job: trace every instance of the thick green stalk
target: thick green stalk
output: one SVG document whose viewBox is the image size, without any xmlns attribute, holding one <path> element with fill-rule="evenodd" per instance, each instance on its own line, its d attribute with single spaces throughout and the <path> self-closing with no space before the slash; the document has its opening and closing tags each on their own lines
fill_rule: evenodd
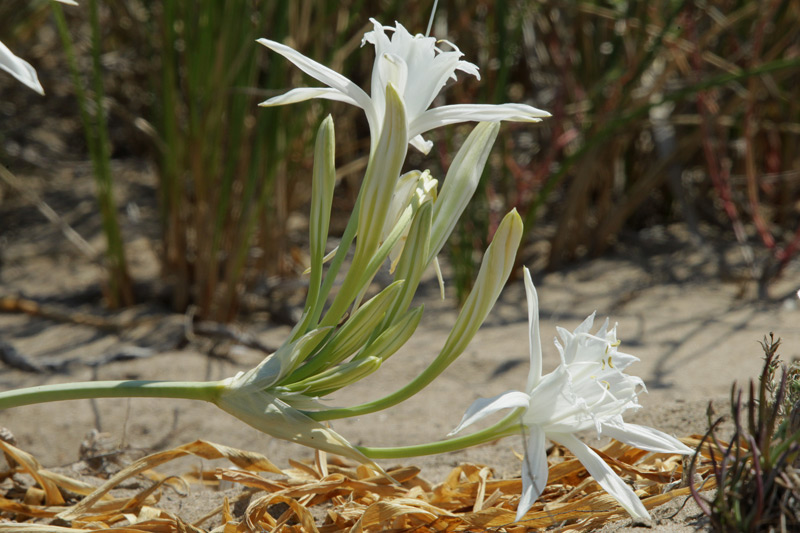
<svg viewBox="0 0 800 533">
<path fill-rule="evenodd" d="M 202 382 L 126 380 L 122 381 L 100 381 L 44 385 L 8 391 L 0 393 L 0 410 L 27 405 L 57 401 L 98 398 L 149 397 L 201 400 L 215 403 L 224 387 L 220 381 Z"/>
<path fill-rule="evenodd" d="M 432 455 L 460 450 L 516 434 L 520 431 L 519 416 L 522 410 L 516 409 L 496 424 L 490 427 L 468 435 L 431 443 L 407 446 L 393 447 L 368 447 L 356 446 L 356 449 L 371 459 L 396 459 Z"/>
</svg>

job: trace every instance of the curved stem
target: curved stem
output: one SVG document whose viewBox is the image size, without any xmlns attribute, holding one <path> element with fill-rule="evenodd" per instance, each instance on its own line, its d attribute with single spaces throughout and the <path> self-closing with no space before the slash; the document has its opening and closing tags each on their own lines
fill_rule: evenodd
<svg viewBox="0 0 800 533">
<path fill-rule="evenodd" d="M 68 400 L 99 398 L 137 397 L 152 397 L 202 400 L 215 403 L 224 385 L 220 381 L 203 382 L 152 381 L 136 380 L 125 380 L 123 381 L 101 381 L 44 385 L 2 392 L 0 394 L 0 409 L 4 409 L 39 403 Z"/>
<path fill-rule="evenodd" d="M 468 435 L 451 439 L 424 444 L 396 447 L 368 447 L 356 446 L 356 449 L 371 459 L 391 459 L 415 457 L 457 451 L 515 434 L 519 431 L 519 416 L 523 410 L 515 409 L 510 414 L 493 426 Z"/>
<path fill-rule="evenodd" d="M 322 411 L 304 411 L 304 414 L 319 422 L 364 415 L 389 408 L 410 398 L 429 384 L 445 369 L 447 365 L 442 366 L 441 362 L 438 358 L 413 380 L 397 391 L 377 400 L 351 407 L 333 408 Z"/>
</svg>

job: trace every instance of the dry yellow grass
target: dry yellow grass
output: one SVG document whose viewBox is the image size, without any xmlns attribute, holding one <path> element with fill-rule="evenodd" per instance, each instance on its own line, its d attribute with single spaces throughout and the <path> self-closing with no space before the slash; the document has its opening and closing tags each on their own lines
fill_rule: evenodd
<svg viewBox="0 0 800 533">
<path fill-rule="evenodd" d="M 521 479 L 494 479 L 491 467 L 461 463 L 442 483 L 432 486 L 419 476 L 420 469 L 412 466 L 389 469 L 392 481 L 363 466 L 356 467 L 318 454 L 313 465 L 292 461 L 288 469 L 280 470 L 262 455 L 200 440 L 165 451 L 154 453 L 128 465 L 98 487 L 43 468 L 33 456 L 3 441 L 0 445 L 11 467 L 0 475 L 0 480 L 25 473 L 35 480 L 25 491 L 8 491 L 0 500 L 0 531 L 40 533 L 61 532 L 160 533 L 207 532 L 232 533 L 257 531 L 330 533 L 334 532 L 411 531 L 420 532 L 492 531 L 519 532 L 537 528 L 584 532 L 627 515 L 588 475 L 583 466 L 564 449 L 556 445 L 550 452 L 550 476 L 547 488 L 522 522 L 514 522 L 515 510 L 521 489 Z M 634 486 L 648 509 L 689 494 L 684 470 L 689 460 L 679 455 L 648 453 L 614 441 L 597 451 L 621 476 Z M 192 483 L 219 488 L 224 483 L 242 487 L 235 501 L 249 501 L 245 511 L 234 514 L 232 501 L 220 494 L 221 503 L 191 524 L 158 506 L 163 486 L 170 485 L 188 493 Z M 179 477 L 160 474 L 153 468 L 188 454 L 205 459 L 227 459 L 236 467 L 194 472 Z M 713 489 L 708 454 L 700 455 L 696 475 L 703 479 L 703 489 Z M 114 494 L 122 483 L 138 476 L 147 488 L 120 496 Z M 688 446 L 699 446 L 699 436 L 682 439 Z"/>
</svg>

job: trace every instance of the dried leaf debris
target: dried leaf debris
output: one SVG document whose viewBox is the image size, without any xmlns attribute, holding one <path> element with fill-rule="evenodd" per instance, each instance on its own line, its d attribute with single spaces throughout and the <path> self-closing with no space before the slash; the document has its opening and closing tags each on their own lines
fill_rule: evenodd
<svg viewBox="0 0 800 533">
<path fill-rule="evenodd" d="M 290 460 L 290 467 L 281 471 L 262 455 L 200 440 L 138 459 L 98 486 L 44 469 L 33 456 L 0 439 L 0 447 L 9 461 L 9 468 L 0 474 L 0 531 L 40 533 L 60 532 L 157 533 L 241 533 L 255 531 L 310 533 L 401 531 L 430 532 L 492 531 L 513 533 L 534 530 L 589 531 L 609 521 L 624 518 L 627 514 L 590 478 L 580 462 L 558 445 L 551 450 L 548 487 L 522 522 L 514 522 L 515 508 L 521 489 L 521 479 L 494 479 L 490 467 L 464 463 L 453 469 L 443 483 L 433 486 L 419 476 L 419 467 L 399 467 L 389 470 L 391 480 L 364 466 L 353 466 L 320 454 L 312 465 Z M 677 455 L 648 453 L 615 441 L 596 451 L 635 488 L 649 510 L 675 498 L 689 495 L 683 457 Z M 191 524 L 175 514 L 158 507 L 166 485 L 183 494 L 191 494 L 192 484 L 203 484 L 202 490 L 236 487 L 240 490 L 220 492 L 217 506 Z M 153 468 L 186 455 L 209 459 L 228 459 L 234 467 L 191 472 L 179 477 L 157 473 Z M 709 448 L 705 447 L 696 462 L 695 483 L 702 480 L 704 489 L 714 489 Z M 699 446 L 700 435 L 682 439 L 689 446 Z M 17 482 L 25 474 L 33 479 L 27 485 Z M 130 485 L 139 487 L 131 496 Z"/>
</svg>

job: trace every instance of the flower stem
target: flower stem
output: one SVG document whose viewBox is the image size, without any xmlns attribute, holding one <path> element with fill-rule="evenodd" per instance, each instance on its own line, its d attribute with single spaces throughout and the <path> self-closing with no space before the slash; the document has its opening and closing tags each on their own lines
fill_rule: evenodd
<svg viewBox="0 0 800 533">
<path fill-rule="evenodd" d="M 224 386 L 219 381 L 205 382 L 123 380 L 125 381 L 99 381 L 45 385 L 2 392 L 0 394 L 0 409 L 4 409 L 45 402 L 81 399 L 131 397 L 151 397 L 202 400 L 215 403 Z"/>
<path fill-rule="evenodd" d="M 413 396 L 429 384 L 451 363 L 438 356 L 426 369 L 413 380 L 397 391 L 377 400 L 351 407 L 333 408 L 320 411 L 307 411 L 303 413 L 317 421 L 325 421 L 360 416 L 389 408 Z"/>
<path fill-rule="evenodd" d="M 415 457 L 426 455 L 432 455 L 460 450 L 509 436 L 519 432 L 519 416 L 523 410 L 516 409 L 500 421 L 492 426 L 468 435 L 451 439 L 424 444 L 395 447 L 369 447 L 355 446 L 359 451 L 371 459 L 393 459 Z"/>
</svg>

